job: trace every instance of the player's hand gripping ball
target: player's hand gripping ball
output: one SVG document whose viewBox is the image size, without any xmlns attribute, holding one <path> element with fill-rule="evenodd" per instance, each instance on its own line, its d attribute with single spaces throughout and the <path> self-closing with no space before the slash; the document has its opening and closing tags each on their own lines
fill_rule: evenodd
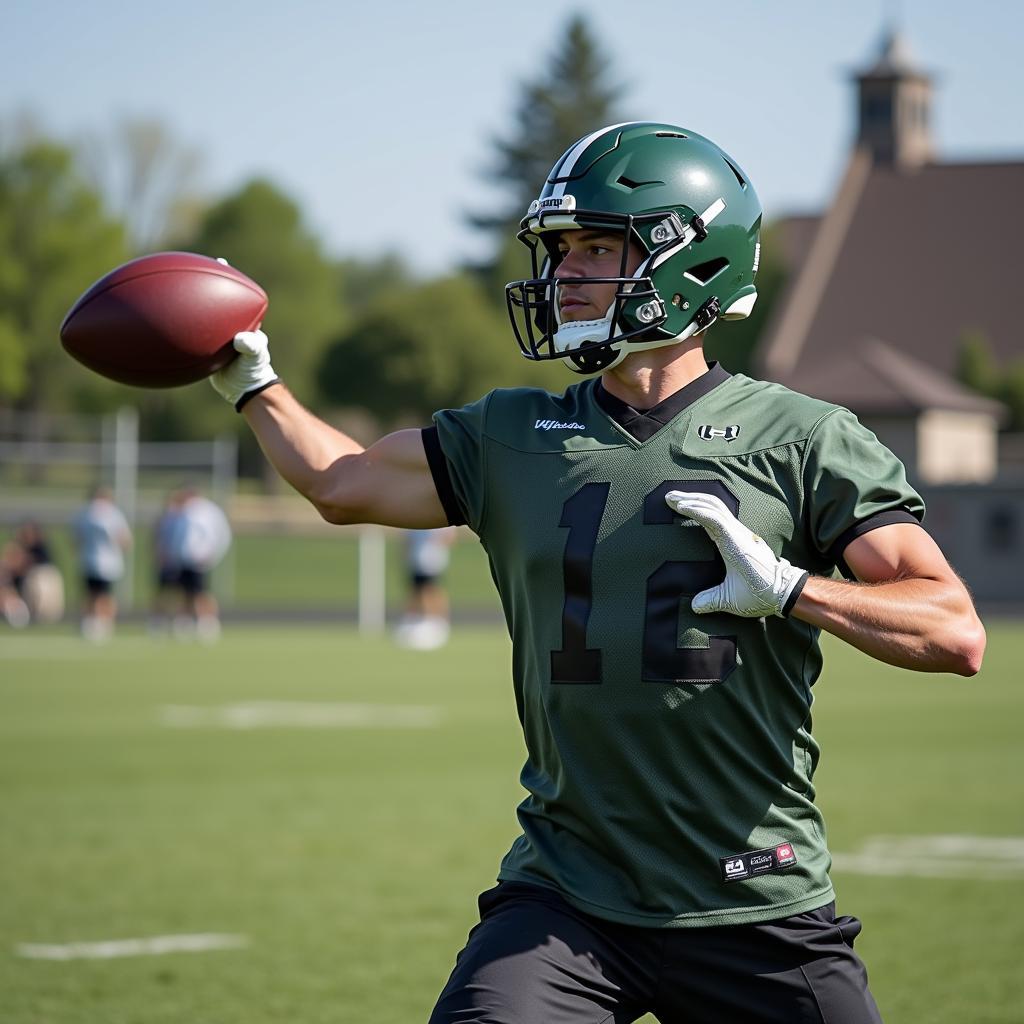
<svg viewBox="0 0 1024 1024">
<path fill-rule="evenodd" d="M 227 365 L 237 354 L 232 342 L 237 333 L 257 329 L 267 309 L 268 299 L 262 288 L 241 272 L 220 260 L 188 252 L 165 252 L 142 257 L 118 267 L 91 286 L 73 305 L 60 327 L 60 338 L 66 351 L 89 369 L 120 383 L 150 388 L 166 388 L 188 384 L 205 378 Z"/>
<path fill-rule="evenodd" d="M 239 411 L 248 400 L 279 380 L 270 362 L 268 336 L 261 330 L 237 333 L 233 341 L 233 346 L 238 355 L 233 361 L 210 377 L 211 386 Z"/>
</svg>

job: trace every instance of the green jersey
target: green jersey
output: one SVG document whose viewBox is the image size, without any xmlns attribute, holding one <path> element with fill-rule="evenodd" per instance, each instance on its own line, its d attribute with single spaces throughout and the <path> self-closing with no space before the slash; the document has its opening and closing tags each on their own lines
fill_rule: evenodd
<svg viewBox="0 0 1024 1024">
<path fill-rule="evenodd" d="M 811 688 L 822 667 L 817 630 L 796 619 L 747 619 L 722 613 L 696 617 L 689 607 L 692 595 L 723 580 L 725 567 L 704 529 L 670 511 L 663 497 L 672 489 L 714 492 L 779 555 L 816 574 L 832 574 L 851 538 L 882 524 L 923 518 L 923 502 L 907 484 L 903 465 L 846 410 L 714 367 L 655 409 L 639 413 L 610 396 L 596 379 L 582 382 L 559 396 L 532 389 L 498 390 L 464 409 L 439 412 L 425 440 L 439 493 L 452 521 L 468 523 L 485 547 L 512 638 L 514 686 L 528 754 L 521 778 L 527 794 L 518 811 L 523 832 L 502 862 L 500 877 L 554 888 L 580 909 L 611 920 L 646 926 L 694 926 L 756 922 L 813 909 L 833 899 L 823 822 L 814 802 L 813 776 L 819 753 L 811 734 Z"/>
</svg>

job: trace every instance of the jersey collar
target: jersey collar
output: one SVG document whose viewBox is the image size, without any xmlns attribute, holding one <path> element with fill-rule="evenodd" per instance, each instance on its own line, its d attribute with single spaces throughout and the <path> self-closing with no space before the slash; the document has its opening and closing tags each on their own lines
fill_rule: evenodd
<svg viewBox="0 0 1024 1024">
<path fill-rule="evenodd" d="M 637 410 L 605 390 L 602 381 L 598 379 L 595 390 L 595 399 L 604 412 L 636 441 L 644 443 L 685 409 L 731 377 L 717 362 L 709 363 L 708 371 L 650 409 Z"/>
</svg>

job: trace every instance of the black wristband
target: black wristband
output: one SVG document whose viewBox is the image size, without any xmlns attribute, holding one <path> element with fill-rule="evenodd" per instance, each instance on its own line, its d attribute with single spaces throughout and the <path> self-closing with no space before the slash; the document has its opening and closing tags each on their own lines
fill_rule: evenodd
<svg viewBox="0 0 1024 1024">
<path fill-rule="evenodd" d="M 254 389 L 243 394 L 235 405 L 236 412 L 240 412 L 245 404 L 251 399 L 261 393 L 268 388 L 283 381 L 278 377 L 275 378 Z"/>
<path fill-rule="evenodd" d="M 811 573 L 805 571 L 802 577 L 794 587 L 786 601 L 780 613 L 782 617 L 787 618 L 789 617 Z"/>
</svg>

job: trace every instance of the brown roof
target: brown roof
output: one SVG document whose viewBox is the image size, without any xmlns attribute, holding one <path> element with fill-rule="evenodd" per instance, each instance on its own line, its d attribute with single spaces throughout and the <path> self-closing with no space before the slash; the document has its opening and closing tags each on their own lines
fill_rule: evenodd
<svg viewBox="0 0 1024 1024">
<path fill-rule="evenodd" d="M 801 374 L 801 390 L 822 399 L 855 409 L 859 415 L 885 415 L 924 411 L 932 409 L 988 414 L 999 420 L 1005 419 L 1006 410 L 1002 403 L 980 396 L 947 376 L 897 350 L 894 346 L 873 338 L 866 338 L 828 362 Z"/>
<path fill-rule="evenodd" d="M 963 334 L 977 331 L 987 339 L 1000 363 L 1024 355 L 1024 331 L 1014 298 L 1024 287 L 1024 162 L 927 164 L 914 171 L 875 165 L 863 150 L 855 150 L 838 192 L 766 330 L 760 349 L 762 375 L 804 391 L 811 378 L 819 382 L 835 372 L 836 361 L 866 337 L 881 336 L 914 362 L 952 379 Z"/>
</svg>

